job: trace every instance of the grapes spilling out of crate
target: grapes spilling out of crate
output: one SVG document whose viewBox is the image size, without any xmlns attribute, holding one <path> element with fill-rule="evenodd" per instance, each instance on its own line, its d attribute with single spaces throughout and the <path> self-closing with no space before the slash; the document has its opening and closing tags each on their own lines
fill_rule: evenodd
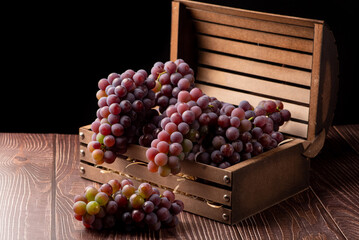
<svg viewBox="0 0 359 240">
<path fill-rule="evenodd" d="M 98 230 L 107 229 L 122 229 L 128 231 L 143 229 L 149 229 L 157 231 L 162 227 L 175 227 L 179 221 L 177 215 L 183 211 L 184 205 L 181 200 L 176 200 L 173 191 L 165 190 L 161 195 L 157 188 L 153 187 L 148 183 L 141 183 L 137 189 L 135 187 L 133 183 L 130 179 L 125 179 L 121 181 L 115 180 L 111 180 L 103 185 L 98 189 L 93 186 L 88 186 L 82 195 L 75 195 L 73 207 L 74 216 L 77 220 L 81 221 L 86 228 Z"/>
<path fill-rule="evenodd" d="M 91 127 L 94 132 L 92 140 L 87 146 L 96 164 L 111 163 L 115 161 L 117 154 L 124 154 L 127 150 L 128 144 L 137 144 L 147 147 L 146 156 L 149 161 L 148 166 L 149 172 L 158 172 L 161 177 L 181 172 L 181 161 L 194 161 L 222 168 L 226 168 L 278 146 L 284 139 L 283 134 L 279 132 L 279 127 L 291 118 L 291 113 L 285 109 L 281 101 L 263 100 L 255 107 L 245 100 L 241 101 L 237 106 L 219 101 L 215 96 L 208 96 L 200 89 L 194 86 L 194 72 L 181 58 L 173 62 L 169 61 L 165 63 L 159 62 L 155 63 L 149 76 L 144 69 L 138 71 L 128 70 L 121 74 L 112 73 L 108 77 L 100 80 L 97 95 L 99 108 L 97 112 L 97 119 L 93 122 Z"/>
</svg>

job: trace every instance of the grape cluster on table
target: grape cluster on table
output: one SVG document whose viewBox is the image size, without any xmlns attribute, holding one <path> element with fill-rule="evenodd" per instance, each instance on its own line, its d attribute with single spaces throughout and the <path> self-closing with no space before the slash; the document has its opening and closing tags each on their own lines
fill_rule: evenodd
<svg viewBox="0 0 359 240">
<path fill-rule="evenodd" d="M 73 207 L 74 216 L 77 220 L 81 221 L 86 228 L 98 230 L 107 229 L 122 229 L 128 231 L 143 229 L 148 229 L 157 231 L 162 227 L 175 227 L 179 221 L 177 215 L 183 211 L 184 205 L 182 201 L 175 198 L 175 194 L 167 189 L 161 195 L 157 188 L 153 187 L 148 183 L 141 183 L 137 189 L 129 178 L 121 181 L 115 180 L 111 180 L 103 185 L 98 189 L 93 186 L 88 186 L 82 195 L 75 195 Z"/>
<path fill-rule="evenodd" d="M 98 99 L 97 119 L 90 125 L 94 133 L 88 147 L 96 164 L 112 163 L 118 154 L 124 154 L 127 150 L 128 144 L 137 144 L 147 147 L 146 156 L 149 161 L 148 166 L 149 172 L 158 172 L 161 177 L 181 172 L 181 161 L 194 161 L 222 168 L 228 167 L 276 147 L 284 138 L 283 134 L 279 132 L 279 127 L 291 118 L 291 113 L 285 109 L 281 101 L 263 100 L 255 107 L 245 100 L 241 101 L 237 106 L 219 101 L 216 97 L 207 95 L 194 85 L 194 73 L 188 64 L 180 58 L 174 62 L 170 61 L 165 63 L 157 62 L 153 65 L 149 76 L 145 70 L 128 70 L 121 74 L 112 73 L 106 78 L 100 80 L 98 84 L 99 90 L 96 95 Z"/>
</svg>

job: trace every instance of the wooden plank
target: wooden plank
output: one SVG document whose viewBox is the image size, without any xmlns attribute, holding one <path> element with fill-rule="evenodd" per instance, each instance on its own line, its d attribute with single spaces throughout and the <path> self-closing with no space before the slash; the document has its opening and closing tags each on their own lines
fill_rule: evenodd
<svg viewBox="0 0 359 240">
<path fill-rule="evenodd" d="M 285 50 L 251 44 L 247 43 L 239 42 L 221 38 L 198 34 L 197 39 L 198 48 L 202 48 L 214 51 L 256 59 L 261 60 L 293 66 L 302 68 L 311 69 L 312 65 L 312 56 L 308 54 L 299 53 Z"/>
<path fill-rule="evenodd" d="M 245 76 L 207 68 L 205 67 L 198 67 L 197 70 L 196 80 L 217 85 L 234 88 L 241 90 L 252 92 L 256 94 L 261 94 L 269 96 L 273 98 L 285 99 L 302 103 L 309 104 L 310 91 L 309 89 L 297 87 L 280 83 L 272 82 L 268 81 Z"/>
<path fill-rule="evenodd" d="M 287 24 L 288 23 L 283 23 L 275 22 L 253 18 L 237 16 L 226 14 L 219 13 L 211 11 L 202 10 L 194 8 L 186 8 L 191 12 L 191 16 L 195 19 L 227 25 L 249 29 L 251 29 L 266 32 L 270 32 L 279 34 L 299 37 L 313 39 L 313 28 Z"/>
<path fill-rule="evenodd" d="M 266 210 L 240 222 L 234 226 L 238 231 L 240 235 L 243 239 L 346 239 L 339 228 L 328 213 L 314 193 L 309 189 L 290 198 Z"/>
<path fill-rule="evenodd" d="M 276 22 L 309 27 L 313 27 L 314 23 L 323 23 L 323 21 L 319 20 L 310 19 L 302 18 L 291 16 L 287 16 L 262 12 L 248 10 L 242 9 L 223 6 L 192 1 L 184 0 L 175 0 L 188 7 L 193 8 L 214 12 L 231 15 L 257 19 Z"/>
<path fill-rule="evenodd" d="M 323 25 L 316 24 L 314 29 L 315 35 L 314 37 L 313 62 L 311 81 L 311 89 L 310 104 L 309 119 L 308 136 L 308 140 L 311 141 L 315 140 L 316 133 L 318 106 L 320 95 L 319 89 L 320 83 L 320 71 L 321 57 L 323 34 Z"/>
<path fill-rule="evenodd" d="M 55 225 L 53 216 L 54 212 L 54 201 L 53 196 L 55 192 L 52 187 L 54 180 L 53 141 L 53 135 L 37 134 L 22 134 L 0 133 L 0 193 L 1 197 L 0 206 L 0 239 L 51 239 L 53 235 Z"/>
<path fill-rule="evenodd" d="M 326 142 L 321 152 L 311 163 L 311 186 L 314 192 L 343 233 L 347 239 L 357 239 L 359 230 L 359 197 L 358 199 L 359 185 L 358 177 L 359 175 L 359 155 L 348 143 L 352 138 L 342 138 L 340 133 L 337 132 L 335 128 L 330 128 L 328 133 Z M 359 129 L 357 124 L 354 129 Z M 357 135 L 357 131 L 352 133 Z"/>
<path fill-rule="evenodd" d="M 210 96 L 216 96 L 219 100 L 236 105 L 238 105 L 240 101 L 245 100 L 249 101 L 253 106 L 257 106 L 260 101 L 265 99 L 264 98 L 246 93 L 244 93 L 237 91 L 225 89 L 197 83 L 196 86 L 200 88 L 206 94 Z M 308 121 L 308 117 L 309 109 L 308 107 L 298 105 L 287 102 L 284 101 L 284 108 L 288 109 L 292 113 L 292 118 L 301 120 Z M 275 100 L 275 99 L 268 98 L 268 99 Z"/>
<path fill-rule="evenodd" d="M 280 127 L 279 131 L 283 133 L 292 135 L 297 137 L 304 138 L 306 139 L 307 137 L 308 128 L 308 124 L 306 124 L 298 122 L 291 120 Z"/>
<path fill-rule="evenodd" d="M 269 33 L 239 28 L 228 26 L 205 22 L 195 20 L 193 21 L 196 31 L 199 33 L 205 34 L 238 40 L 259 44 L 289 49 L 299 51 L 311 53 L 313 49 L 313 41 L 307 39 L 297 38 L 280 35 Z"/>
<path fill-rule="evenodd" d="M 286 82 L 293 83 L 305 86 L 310 86 L 311 78 L 311 73 L 309 72 L 274 65 L 265 63 L 228 56 L 199 50 L 199 56 L 198 63 L 214 67 L 250 74 L 257 76 L 269 78 Z"/>
<path fill-rule="evenodd" d="M 170 57 L 171 61 L 175 61 L 178 57 L 179 36 L 179 32 L 180 18 L 179 20 L 180 12 L 180 4 L 177 2 L 173 1 L 172 3 L 172 7 L 171 26 L 171 33 L 170 52 Z"/>
<path fill-rule="evenodd" d="M 300 154 L 303 150 L 302 140 L 296 139 L 280 147 L 264 153 L 257 157 L 249 159 L 238 164 L 234 165 L 228 168 L 233 169 L 233 179 L 234 183 L 232 197 L 234 203 L 232 207 L 233 215 L 233 222 L 237 222 L 253 214 L 263 210 L 280 202 L 308 188 L 309 186 L 309 161 Z"/>
</svg>

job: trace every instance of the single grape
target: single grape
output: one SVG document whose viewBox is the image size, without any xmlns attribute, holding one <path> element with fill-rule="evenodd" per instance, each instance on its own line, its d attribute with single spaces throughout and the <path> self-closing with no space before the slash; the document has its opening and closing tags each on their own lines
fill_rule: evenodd
<svg viewBox="0 0 359 240">
<path fill-rule="evenodd" d="M 100 206 L 98 202 L 96 201 L 91 201 L 87 203 L 86 208 L 87 213 L 91 215 L 95 215 L 95 214 L 99 213 L 100 209 Z"/>
<path fill-rule="evenodd" d="M 116 213 L 118 209 L 118 205 L 116 201 L 112 200 L 108 201 L 108 202 L 106 206 L 106 213 L 110 215 L 112 215 Z"/>
<path fill-rule="evenodd" d="M 167 177 L 171 172 L 171 168 L 167 165 L 163 165 L 165 166 L 159 166 L 158 171 L 159 175 L 163 177 Z"/>
<path fill-rule="evenodd" d="M 226 131 L 226 136 L 228 140 L 233 141 L 237 140 L 239 136 L 240 133 L 239 132 L 238 128 L 233 127 L 229 127 Z"/>
<path fill-rule="evenodd" d="M 122 191 L 122 193 L 125 197 L 130 198 L 133 193 L 134 195 L 135 190 L 136 190 L 134 186 L 130 184 L 126 184 L 128 185 L 123 186 Z"/>
<path fill-rule="evenodd" d="M 140 195 L 135 193 L 131 195 L 129 201 L 131 205 L 134 209 L 138 209 L 141 208 L 144 203 L 144 198 Z"/>
<path fill-rule="evenodd" d="M 73 208 L 74 213 L 81 216 L 85 215 L 86 211 L 86 204 L 87 206 L 86 202 L 82 201 L 78 201 L 74 203 Z"/>
<path fill-rule="evenodd" d="M 142 206 L 143 211 L 148 214 L 154 211 L 155 207 L 154 203 L 151 201 L 146 201 Z"/>
<path fill-rule="evenodd" d="M 138 191 L 141 197 L 143 197 L 145 199 L 149 198 L 152 195 L 153 191 L 152 186 L 148 183 L 141 183 L 138 188 Z"/>
<path fill-rule="evenodd" d="M 102 192 L 98 192 L 100 193 L 97 193 L 95 197 L 95 201 L 99 203 L 98 204 L 101 206 L 105 206 L 108 202 L 109 200 L 109 196 L 106 193 Z"/>
<path fill-rule="evenodd" d="M 229 157 L 233 154 L 234 150 L 233 146 L 230 144 L 225 144 L 221 146 L 220 151 L 221 152 L 223 156 L 228 157 Z"/>
</svg>

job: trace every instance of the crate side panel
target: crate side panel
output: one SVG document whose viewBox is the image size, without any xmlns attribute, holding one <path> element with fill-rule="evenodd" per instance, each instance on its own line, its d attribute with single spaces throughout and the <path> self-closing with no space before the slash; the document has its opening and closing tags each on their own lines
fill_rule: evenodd
<svg viewBox="0 0 359 240">
<path fill-rule="evenodd" d="M 272 79 L 305 86 L 309 86 L 311 81 L 311 73 L 306 71 L 278 66 L 266 63 L 259 62 L 225 55 L 221 54 L 204 51 L 200 50 L 198 58 L 200 64 L 232 71 L 234 71 Z"/>
<path fill-rule="evenodd" d="M 309 104 L 310 90 L 306 88 L 302 88 L 297 86 L 292 86 L 287 84 L 269 81 L 261 79 L 238 74 L 231 73 L 204 67 L 199 67 L 197 70 L 197 74 L 196 81 L 199 82 L 213 84 L 219 87 L 230 87 L 238 90 L 252 93 L 258 95 L 264 95 L 268 97 L 286 100 L 293 101 L 304 104 Z"/>
<path fill-rule="evenodd" d="M 301 155 L 303 151 L 302 141 L 297 140 L 284 149 L 266 155 L 259 158 L 247 161 L 245 165 L 238 169 L 234 173 L 234 180 L 236 183 L 233 188 L 232 198 L 233 204 L 233 222 L 237 222 L 245 218 L 276 204 L 301 191 L 309 187 L 309 175 L 310 161 Z"/>
<path fill-rule="evenodd" d="M 212 205 L 205 201 L 196 199 L 192 197 L 187 196 L 177 192 L 175 192 L 176 198 L 184 202 L 184 210 L 201 216 L 225 223 L 230 224 L 231 216 L 231 209 L 225 208 L 220 205 Z M 91 180 L 96 182 L 103 183 L 107 182 L 112 179 L 123 179 L 128 177 L 122 176 L 116 173 L 102 170 L 93 166 L 80 162 L 80 168 L 82 168 L 81 177 Z M 130 178 L 136 186 L 143 182 L 136 179 Z M 167 188 L 164 188 L 159 185 L 154 185 L 160 190 L 161 194 Z M 223 213 L 227 216 L 224 220 Z"/>
</svg>

